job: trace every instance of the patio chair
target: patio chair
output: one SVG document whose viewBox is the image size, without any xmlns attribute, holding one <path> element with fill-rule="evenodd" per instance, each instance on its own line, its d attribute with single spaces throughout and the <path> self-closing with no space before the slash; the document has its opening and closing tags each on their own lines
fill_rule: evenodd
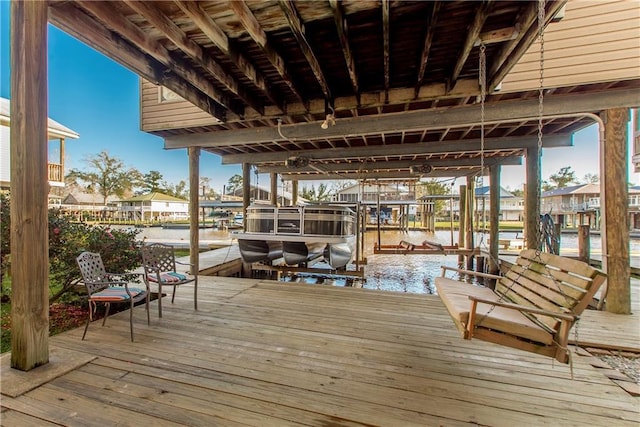
<svg viewBox="0 0 640 427">
<path fill-rule="evenodd" d="M 158 285 L 158 303 L 159 317 L 162 318 L 162 290 L 163 286 L 172 286 L 173 288 L 171 303 L 174 304 L 176 289 L 178 286 L 194 282 L 194 309 L 197 310 L 197 275 L 179 273 L 176 266 L 179 265 L 193 266 L 190 264 L 176 261 L 173 246 L 159 243 L 154 243 L 142 246 L 142 256 L 144 271 L 144 279 L 147 284 L 154 283 Z"/>
<path fill-rule="evenodd" d="M 88 293 L 89 305 L 89 313 L 82 338 L 84 341 L 88 328 L 89 324 L 93 319 L 93 315 L 99 302 L 105 304 L 106 310 L 102 325 L 104 326 L 109 315 L 110 308 L 111 304 L 129 304 L 129 314 L 131 341 L 134 342 L 133 321 L 133 312 L 134 304 L 145 299 L 148 325 L 150 324 L 149 307 L 149 300 L 150 294 L 148 284 L 146 288 L 134 287 L 130 287 L 126 278 L 136 273 L 125 273 L 119 274 L 106 272 L 100 254 L 89 252 L 83 252 L 76 259 L 78 265 L 82 276 L 82 281 L 85 285 Z"/>
</svg>

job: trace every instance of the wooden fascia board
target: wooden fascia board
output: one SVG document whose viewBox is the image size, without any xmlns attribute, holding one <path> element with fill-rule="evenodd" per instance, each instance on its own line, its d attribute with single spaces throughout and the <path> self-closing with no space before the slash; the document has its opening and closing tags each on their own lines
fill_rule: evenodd
<svg viewBox="0 0 640 427">
<path fill-rule="evenodd" d="M 228 119 L 227 109 L 213 98 L 181 77 L 170 71 L 160 62 L 147 55 L 137 47 L 126 41 L 119 35 L 106 28 L 100 23 L 77 8 L 69 4 L 60 4 L 49 8 L 49 16 L 50 22 L 72 36 L 85 43 L 151 82 L 165 86 L 214 117 L 223 120 Z"/>
<path fill-rule="evenodd" d="M 393 161 L 364 162 L 320 164 L 298 168 L 290 168 L 282 165 L 274 166 L 258 166 L 258 173 L 276 173 L 280 174 L 295 173 L 312 173 L 320 169 L 327 172 L 352 171 L 368 171 L 402 169 L 406 169 L 418 165 L 427 164 L 436 169 L 455 167 L 479 167 L 481 162 L 479 157 L 468 158 L 448 159 L 424 159 Z M 484 162 L 486 168 L 497 164 L 504 165 L 522 165 L 522 156 L 495 156 L 490 158 L 486 158 Z"/>
<path fill-rule="evenodd" d="M 251 128 L 167 137 L 165 143 L 165 148 L 184 148 L 190 146 L 212 147 L 287 140 L 328 139 L 406 131 L 433 130 L 467 126 L 479 124 L 481 106 L 477 104 L 429 110 L 420 110 L 372 116 L 364 116 L 338 119 L 335 126 L 322 130 L 318 122 L 282 126 L 279 132 L 276 127 L 262 128 Z M 558 116 L 597 111 L 619 107 L 634 107 L 640 104 L 640 94 L 636 91 L 622 89 L 592 93 L 553 95 L 544 100 L 544 116 Z M 495 102 L 485 105 L 485 125 L 499 122 L 513 122 L 538 118 L 539 99 L 526 99 Z"/>
<path fill-rule="evenodd" d="M 303 156 L 318 160 L 353 158 L 363 158 L 379 156 L 421 155 L 452 152 L 479 152 L 481 148 L 481 139 L 473 139 L 464 141 L 450 141 L 427 143 L 399 144 L 383 146 L 375 146 L 340 148 L 318 149 L 261 153 L 230 154 L 221 156 L 222 164 L 234 164 L 246 162 L 260 163 L 265 162 L 283 162 L 288 158 L 294 156 Z M 536 146 L 538 142 L 537 136 L 498 138 L 485 139 L 484 147 L 486 151 L 497 150 L 510 150 Z M 543 147 L 548 148 L 555 147 L 572 146 L 572 135 L 551 135 L 543 138 Z"/>
</svg>

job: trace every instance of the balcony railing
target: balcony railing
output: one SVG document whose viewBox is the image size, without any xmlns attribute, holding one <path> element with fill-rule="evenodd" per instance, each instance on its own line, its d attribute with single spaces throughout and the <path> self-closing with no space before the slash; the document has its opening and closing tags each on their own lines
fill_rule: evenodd
<svg viewBox="0 0 640 427">
<path fill-rule="evenodd" d="M 55 182 L 60 182 L 60 183 L 64 182 L 64 176 L 63 165 L 59 164 L 48 163 L 48 181 Z"/>
</svg>

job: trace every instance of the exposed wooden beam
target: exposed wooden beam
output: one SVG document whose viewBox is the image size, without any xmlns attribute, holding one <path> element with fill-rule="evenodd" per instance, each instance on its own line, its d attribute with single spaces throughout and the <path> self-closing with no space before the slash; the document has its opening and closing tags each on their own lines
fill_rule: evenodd
<svg viewBox="0 0 640 427">
<path fill-rule="evenodd" d="M 291 140 L 327 139 L 407 131 L 436 130 L 478 124 L 481 106 L 476 104 L 428 110 L 419 110 L 374 116 L 364 116 L 340 119 L 336 121 L 336 125 L 322 130 L 318 123 L 309 123 L 281 126 L 281 133 Z M 621 89 L 595 93 L 556 95 L 546 97 L 544 112 L 545 116 L 553 116 L 598 111 L 610 108 L 634 107 L 640 104 L 640 94 L 636 91 Z M 208 147 L 275 141 L 283 139 L 276 128 L 257 128 L 231 131 L 221 131 L 199 134 L 170 136 L 165 139 L 165 148 L 182 148 L 192 145 Z M 516 122 L 538 117 L 539 99 L 517 99 L 485 104 L 485 126 L 498 122 Z"/>
<path fill-rule="evenodd" d="M 427 174 L 413 174 L 408 171 L 361 172 L 345 173 L 329 173 L 297 174 L 293 173 L 287 174 L 283 174 L 280 178 L 286 181 L 291 180 L 296 180 L 300 181 L 307 180 L 358 180 L 365 179 L 369 180 L 376 179 L 399 179 L 406 180 L 424 178 L 444 178 L 457 177 L 474 176 L 480 174 L 480 167 L 476 168 L 465 168 L 456 170 L 452 169 L 448 170 L 435 170 Z M 485 169 L 485 174 L 488 173 L 488 169 Z"/>
<path fill-rule="evenodd" d="M 388 94 L 390 86 L 390 0 L 381 0 L 382 14 L 383 52 L 384 78 L 385 104 L 388 103 L 389 98 Z"/>
<path fill-rule="evenodd" d="M 516 38 L 520 34 L 520 30 L 517 25 L 515 26 L 507 27 L 489 31 L 482 33 L 478 36 L 478 40 L 476 41 L 476 45 L 483 43 L 486 45 L 504 42 L 512 40 Z"/>
<path fill-rule="evenodd" d="M 249 35 L 263 51 L 271 64 L 278 73 L 280 77 L 304 107 L 308 111 L 308 103 L 301 95 L 301 93 L 291 79 L 291 74 L 287 69 L 284 59 L 280 56 L 276 50 L 269 42 L 266 33 L 262 28 L 260 24 L 247 5 L 244 1 L 229 0 L 228 5 Z"/>
<path fill-rule="evenodd" d="M 420 58 L 419 69 L 415 90 L 415 94 L 414 98 L 418 98 L 420 91 L 420 89 L 423 83 L 432 43 L 437 21 L 438 12 L 441 5 L 441 1 L 435 1 L 432 5 L 432 10 L 429 19 L 426 24 L 427 28 L 422 51 Z"/>
<path fill-rule="evenodd" d="M 317 163 L 299 168 L 290 168 L 283 165 L 271 166 L 258 166 L 258 173 L 276 173 L 280 174 L 293 173 L 312 173 L 320 170 L 325 172 L 358 171 L 381 171 L 399 169 L 406 169 L 417 165 L 428 164 L 435 169 L 443 169 L 459 167 L 480 167 L 480 158 L 471 158 L 470 157 L 455 159 L 424 159 L 389 161 L 338 163 Z M 493 157 L 485 158 L 485 167 L 497 164 L 508 165 L 522 165 L 522 156 L 495 156 Z M 311 163 L 316 159 L 310 158 Z"/>
<path fill-rule="evenodd" d="M 137 45 L 133 39 L 129 39 L 131 43 L 124 40 L 119 34 L 107 29 L 104 25 L 71 4 L 58 4 L 49 9 L 49 19 L 51 23 L 83 42 L 123 65 L 149 81 L 166 87 L 213 116 L 223 121 L 234 118 L 227 115 L 227 108 L 222 104 L 228 100 L 215 89 L 210 83 L 200 78 L 194 70 L 185 68 L 180 65 L 173 69 L 177 72 L 170 71 L 173 61 L 166 51 L 162 52 L 162 47 L 158 48 L 153 56 L 147 49 L 141 49 L 140 43 L 147 45 L 154 44 L 150 40 L 138 39 Z M 119 19 L 112 15 L 113 21 L 109 24 L 117 23 L 116 27 L 121 29 L 129 26 Z M 96 2 L 90 2 L 91 9 L 103 7 L 104 3 Z M 139 31 L 134 25 L 132 32 Z M 158 56 L 164 61 L 157 61 Z"/>
<path fill-rule="evenodd" d="M 232 42 L 230 42 L 226 34 L 215 22 L 201 7 L 198 2 L 189 0 L 185 1 L 179 0 L 174 1 L 178 6 L 194 23 L 223 53 L 227 55 L 238 69 L 257 87 L 265 94 L 270 101 L 280 109 L 280 112 L 284 113 L 284 108 L 280 99 L 273 92 L 273 90 L 263 76 L 242 53 L 235 49 Z"/>
<path fill-rule="evenodd" d="M 406 155 L 418 155 L 479 152 L 481 148 L 480 139 L 474 139 L 465 141 L 454 141 L 395 145 L 322 149 L 316 149 L 262 153 L 230 154 L 222 156 L 222 164 L 236 164 L 250 160 L 255 163 L 274 162 L 283 162 L 291 156 L 303 156 L 317 160 L 327 160 L 334 159 L 342 161 L 347 158 L 368 158 L 389 155 L 395 156 Z M 538 144 L 537 136 L 521 137 L 485 139 L 485 151 L 521 149 Z M 553 135 L 544 138 L 543 143 L 545 148 L 565 146 L 572 146 L 572 140 L 571 135 Z"/>
<path fill-rule="evenodd" d="M 321 68 L 318 60 L 311 46 L 306 37 L 304 25 L 296 9 L 293 1 L 289 0 L 280 0 L 279 3 L 292 32 L 302 52 L 310 66 L 312 71 L 322 90 L 325 96 L 326 100 L 331 101 L 332 97 L 331 91 Z"/>
<path fill-rule="evenodd" d="M 345 62 L 347 67 L 358 106 L 360 105 L 360 94 L 357 74 L 355 67 L 355 60 L 353 56 L 348 33 L 348 23 L 343 8 L 342 3 L 337 0 L 330 0 L 329 3 L 333 10 L 337 33 L 341 44 Z"/>
<path fill-rule="evenodd" d="M 486 20 L 487 19 L 492 1 L 488 0 L 482 2 L 477 8 L 475 12 L 474 19 L 471 25 L 467 30 L 467 36 L 448 81 L 448 88 L 452 88 L 455 84 L 464 66 L 467 61 L 473 47 L 478 38 Z"/>
<path fill-rule="evenodd" d="M 491 67 L 492 72 L 487 75 L 488 89 L 490 94 L 499 85 L 513 67 L 520 59 L 538 36 L 538 25 L 531 24 L 521 37 L 514 39 L 518 41 L 515 47 L 505 59 L 493 73 L 494 66 Z M 550 4 L 545 13 L 545 20 L 543 24 L 545 28 L 553 18 L 556 13 L 564 6 L 567 0 L 556 0 L 558 1 L 549 2 Z M 537 19 L 537 2 L 534 2 L 536 14 Z M 537 22 L 536 18 L 533 22 Z"/>
<path fill-rule="evenodd" d="M 199 64 L 209 74 L 232 93 L 238 96 L 249 106 L 261 114 L 264 114 L 264 105 L 244 89 L 235 78 L 227 73 L 208 53 L 204 51 L 200 45 L 192 40 L 168 17 L 162 13 L 153 3 L 141 1 L 123 0 L 127 5 L 151 24 L 161 33 L 174 43 L 177 47 Z"/>
</svg>

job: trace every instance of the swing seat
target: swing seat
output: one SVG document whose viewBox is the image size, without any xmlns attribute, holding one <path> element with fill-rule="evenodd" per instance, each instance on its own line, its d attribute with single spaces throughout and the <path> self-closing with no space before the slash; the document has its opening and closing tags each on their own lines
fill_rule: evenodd
<svg viewBox="0 0 640 427">
<path fill-rule="evenodd" d="M 442 266 L 442 276 L 435 279 L 437 292 L 462 335 L 466 339 L 478 339 L 552 357 L 563 363 L 568 363 L 570 358 L 568 347 L 569 332 L 606 278 L 605 274 L 583 262 L 529 249 L 521 252 L 514 264 L 503 276 L 499 276 Z M 497 280 L 495 290 L 446 277 L 447 271 L 455 271 L 462 275 L 478 276 Z"/>
</svg>

